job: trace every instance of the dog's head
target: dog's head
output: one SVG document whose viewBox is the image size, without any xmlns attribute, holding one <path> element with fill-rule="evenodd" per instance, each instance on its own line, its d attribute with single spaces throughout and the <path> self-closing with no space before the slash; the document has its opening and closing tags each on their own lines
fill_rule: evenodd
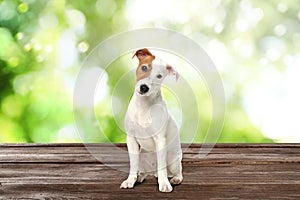
<svg viewBox="0 0 300 200">
<path fill-rule="evenodd" d="M 160 59 L 155 57 L 148 49 L 144 48 L 145 49 L 141 49 L 137 50 L 133 56 L 134 59 L 135 55 L 139 60 L 139 64 L 136 70 L 136 85 L 135 90 L 139 95 L 148 96 L 156 94 L 160 89 L 162 83 L 166 76 L 169 75 L 175 76 L 177 81 L 179 76 L 177 72 L 174 69 L 174 68 Z"/>
</svg>

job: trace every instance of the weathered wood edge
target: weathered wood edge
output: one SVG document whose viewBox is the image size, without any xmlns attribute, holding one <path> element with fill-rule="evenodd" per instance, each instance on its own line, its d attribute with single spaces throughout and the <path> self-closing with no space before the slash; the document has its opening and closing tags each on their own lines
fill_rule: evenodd
<svg viewBox="0 0 300 200">
<path fill-rule="evenodd" d="M 202 144 L 204 143 L 197 143 L 189 144 L 183 143 L 182 146 L 184 148 L 202 148 L 200 147 L 209 148 L 211 147 L 216 148 L 279 148 L 277 147 L 284 148 L 300 148 L 300 143 L 220 143 L 214 144 L 208 143 Z M 23 147 L 21 148 L 28 147 L 98 147 L 96 146 L 108 147 L 112 146 L 119 147 L 126 147 L 126 143 L 0 143 L 0 147 Z"/>
</svg>

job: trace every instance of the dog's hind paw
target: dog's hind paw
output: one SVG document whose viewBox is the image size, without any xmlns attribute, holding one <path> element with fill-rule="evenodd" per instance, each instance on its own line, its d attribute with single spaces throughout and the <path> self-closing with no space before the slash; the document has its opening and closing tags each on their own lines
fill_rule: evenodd
<svg viewBox="0 0 300 200">
<path fill-rule="evenodd" d="M 137 178 L 137 182 L 140 183 L 142 183 L 145 179 L 147 176 L 148 175 L 144 173 L 140 173 Z"/>
<path fill-rule="evenodd" d="M 173 177 L 170 181 L 171 184 L 173 185 L 177 185 L 181 184 L 181 183 L 183 179 L 182 177 L 175 177 L 177 176 Z"/>
</svg>

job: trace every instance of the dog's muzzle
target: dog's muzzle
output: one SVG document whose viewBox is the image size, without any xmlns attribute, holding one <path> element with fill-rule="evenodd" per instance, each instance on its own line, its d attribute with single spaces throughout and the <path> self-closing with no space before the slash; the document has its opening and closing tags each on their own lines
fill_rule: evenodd
<svg viewBox="0 0 300 200">
<path fill-rule="evenodd" d="M 145 84 L 142 84 L 140 87 L 140 93 L 143 94 L 147 93 L 149 91 L 149 87 Z"/>
</svg>

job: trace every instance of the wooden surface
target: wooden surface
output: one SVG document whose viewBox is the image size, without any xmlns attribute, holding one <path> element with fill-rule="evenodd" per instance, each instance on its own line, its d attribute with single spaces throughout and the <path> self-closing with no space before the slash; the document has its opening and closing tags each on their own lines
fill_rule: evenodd
<svg viewBox="0 0 300 200">
<path fill-rule="evenodd" d="M 120 183 L 127 177 L 127 173 L 119 170 L 128 170 L 128 157 L 125 146 L 121 144 L 117 148 L 103 144 L 88 144 L 88 151 L 84 144 L 50 144 L 46 145 L 36 144 L 29 145 L 3 144 L 0 147 L 0 199 L 7 199 L 17 198 L 24 199 L 28 198 L 41 199 L 128 199 L 172 199 L 281 199 L 300 199 L 300 144 L 220 144 L 215 146 L 206 158 L 199 158 L 199 150 L 202 145 L 194 145 L 184 149 L 183 170 L 184 180 L 182 184 L 175 187 L 172 193 L 164 194 L 158 191 L 157 179 L 149 176 L 144 183 L 138 185 L 133 189 L 119 189 Z M 102 162 L 97 159 L 101 158 Z"/>
</svg>

